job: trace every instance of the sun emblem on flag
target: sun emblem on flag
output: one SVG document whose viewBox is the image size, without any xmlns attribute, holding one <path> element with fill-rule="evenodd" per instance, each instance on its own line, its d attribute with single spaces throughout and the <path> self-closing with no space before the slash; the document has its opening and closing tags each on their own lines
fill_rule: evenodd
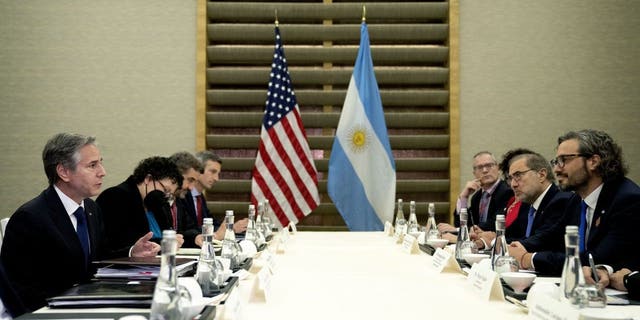
<svg viewBox="0 0 640 320">
<path fill-rule="evenodd" d="M 348 140 L 350 143 L 350 147 L 354 153 L 359 153 L 365 150 L 369 144 L 370 134 L 364 126 L 355 126 L 349 130 L 348 136 Z"/>
</svg>

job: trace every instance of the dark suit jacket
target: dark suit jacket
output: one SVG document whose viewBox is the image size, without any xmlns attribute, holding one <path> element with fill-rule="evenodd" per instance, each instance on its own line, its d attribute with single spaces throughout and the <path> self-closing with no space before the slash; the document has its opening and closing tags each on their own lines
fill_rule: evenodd
<svg viewBox="0 0 640 320">
<path fill-rule="evenodd" d="M 501 179 L 491 196 L 488 209 L 488 215 L 485 223 L 480 223 L 479 213 L 479 209 L 481 194 L 478 190 L 471 198 L 469 208 L 468 206 L 469 218 L 467 224 L 470 228 L 473 225 L 478 225 L 483 231 L 495 231 L 495 218 L 496 214 L 500 214 L 505 212 L 508 203 L 513 194 L 513 192 L 509 185 Z M 459 216 L 456 210 L 454 212 L 454 222 L 456 226 L 459 226 Z"/>
<path fill-rule="evenodd" d="M 580 254 L 582 265 L 588 265 L 588 253 L 593 254 L 595 264 L 608 264 L 615 270 L 625 267 L 632 269 L 640 269 L 640 251 L 637 247 L 637 227 L 640 223 L 640 187 L 632 181 L 626 178 L 620 178 L 605 182 L 597 202 L 587 244 L 587 249 Z M 551 230 L 548 236 L 557 239 L 563 238 L 566 225 L 580 225 L 580 203 L 582 199 L 575 193 L 568 205 L 567 211 L 559 224 Z M 537 252 L 534 262 L 537 271 L 559 275 L 561 271 L 565 257 L 564 252 Z"/>
<path fill-rule="evenodd" d="M 536 212 L 530 236 L 531 237 L 525 238 L 528 219 L 528 212 L 531 205 L 527 206 L 525 213 L 520 212 L 518 218 L 514 224 L 518 224 L 522 231 L 519 242 L 530 252 L 536 252 L 546 250 L 564 252 L 564 239 L 563 234 L 559 234 L 553 230 L 564 216 L 574 194 L 570 192 L 562 192 L 556 185 L 552 185 L 543 198 Z"/>
<path fill-rule="evenodd" d="M 117 249 L 131 246 L 141 237 L 150 231 L 149 223 L 147 218 L 144 204 L 139 192 L 136 184 L 130 176 L 126 181 L 116 186 L 104 190 L 99 196 L 96 201 L 102 210 L 104 217 L 105 231 L 112 249 Z M 167 227 L 162 221 L 158 221 L 162 230 Z M 162 239 L 153 239 L 158 242 Z"/>
<path fill-rule="evenodd" d="M 77 283 L 87 280 L 95 273 L 95 268 L 85 262 L 83 251 L 72 222 L 54 188 L 51 186 L 39 195 L 19 208 L 12 216 L 7 226 L 0 255 L 8 277 L 11 281 L 19 297 L 27 308 L 33 311 L 45 305 L 47 297 L 56 295 Z M 102 213 L 92 199 L 84 199 L 84 207 L 86 212 L 90 242 L 91 259 L 95 260 L 126 254 L 107 250 L 103 232 Z"/>
<path fill-rule="evenodd" d="M 17 317 L 27 312 L 27 311 L 22 302 L 19 298 L 8 278 L 4 269 L 1 262 L 0 264 L 0 299 L 8 312 L 13 318 Z"/>
<path fill-rule="evenodd" d="M 197 220 L 197 215 L 194 201 L 193 200 L 193 195 L 189 189 L 185 194 L 184 199 L 180 199 L 183 201 L 186 212 L 197 225 L 201 228 L 201 224 Z M 205 201 L 202 206 L 203 218 L 213 218 L 212 214 L 211 214 Z M 219 227 L 221 222 L 213 219 L 214 226 L 216 229 Z"/>
<path fill-rule="evenodd" d="M 180 198 L 176 199 L 177 221 L 177 227 L 176 229 L 177 233 L 182 234 L 184 238 L 184 242 L 183 247 L 188 247 L 193 248 L 197 247 L 195 244 L 195 237 L 201 233 L 201 229 L 198 225 L 194 217 L 188 212 L 187 207 L 187 196 L 191 197 L 189 192 L 184 198 Z"/>
</svg>

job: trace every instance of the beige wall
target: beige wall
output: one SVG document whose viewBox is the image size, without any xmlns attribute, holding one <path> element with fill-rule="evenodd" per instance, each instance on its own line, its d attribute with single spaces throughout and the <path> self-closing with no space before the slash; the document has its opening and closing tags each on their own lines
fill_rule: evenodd
<svg viewBox="0 0 640 320">
<path fill-rule="evenodd" d="M 195 0 L 157 0 L 151 1 L 129 0 L 91 1 L 55 0 L 0 0 L 0 110 L 0 140 L 2 144 L 0 163 L 2 182 L 0 186 L 0 217 L 9 216 L 21 204 L 35 196 L 47 186 L 40 156 L 44 142 L 56 132 L 68 131 L 94 135 L 98 138 L 107 172 L 104 185 L 108 187 L 119 183 L 129 175 L 139 160 L 152 155 L 168 155 L 179 150 L 195 151 L 195 107 Z"/>
<path fill-rule="evenodd" d="M 140 159 L 154 154 L 167 155 L 178 150 L 194 151 L 195 145 L 195 74 L 195 0 L 43 1 L 0 0 L 0 139 L 2 146 L 0 157 L 0 217 L 9 216 L 16 208 L 47 187 L 39 155 L 45 142 L 53 133 L 71 131 L 98 136 L 108 172 L 104 186 L 114 185 L 125 179 Z M 569 129 L 592 127 L 608 131 L 622 144 L 631 167 L 631 177 L 640 182 L 640 152 L 637 139 L 640 93 L 637 88 L 640 75 L 640 26 L 637 22 L 640 1 L 560 1 L 460 0 L 461 169 L 463 181 L 470 178 L 470 157 L 479 149 L 488 149 L 499 155 L 512 147 L 525 146 L 539 151 L 549 158 L 554 152 L 556 136 Z"/>
<path fill-rule="evenodd" d="M 499 157 L 512 147 L 528 147 L 550 158 L 555 155 L 556 137 L 571 129 L 593 128 L 607 131 L 621 144 L 630 168 L 630 177 L 640 183 L 640 151 L 638 137 L 640 114 L 640 23 L 640 1 L 631 0 L 619 1 L 546 0 L 528 1 L 496 0 L 460 0 L 460 48 L 461 186 L 471 177 L 471 158 L 476 151 L 487 149 Z"/>
</svg>

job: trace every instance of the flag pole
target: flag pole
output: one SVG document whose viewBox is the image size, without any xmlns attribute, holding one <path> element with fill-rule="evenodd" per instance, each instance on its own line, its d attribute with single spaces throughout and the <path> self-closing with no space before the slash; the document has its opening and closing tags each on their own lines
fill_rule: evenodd
<svg viewBox="0 0 640 320">
<path fill-rule="evenodd" d="M 277 13 L 277 9 L 274 9 L 275 13 L 275 26 L 278 27 L 279 25 L 278 17 Z"/>
<path fill-rule="evenodd" d="M 366 7 L 363 3 L 362 10 L 362 22 L 365 23 L 366 21 Z"/>
</svg>

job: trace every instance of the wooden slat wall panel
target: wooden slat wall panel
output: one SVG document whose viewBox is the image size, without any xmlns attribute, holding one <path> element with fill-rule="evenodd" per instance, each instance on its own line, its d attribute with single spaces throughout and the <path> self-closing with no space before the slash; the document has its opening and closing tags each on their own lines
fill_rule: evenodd
<svg viewBox="0 0 640 320">
<path fill-rule="evenodd" d="M 209 1 L 207 5 L 207 80 L 206 147 L 220 154 L 224 160 L 221 178 L 208 195 L 208 205 L 214 214 L 221 214 L 229 208 L 244 216 L 250 197 L 250 178 L 259 142 L 260 128 L 273 50 L 275 10 L 277 14 L 291 76 L 319 176 L 319 186 L 322 204 L 298 225 L 301 230 L 342 230 L 346 228 L 326 192 L 328 161 L 339 117 L 359 45 L 363 1 L 337 1 L 308 0 L 280 2 L 261 1 Z M 422 224 L 426 221 L 427 202 L 435 202 L 439 220 L 448 220 L 450 180 L 449 171 L 449 52 L 448 1 L 374 1 L 365 3 L 372 55 L 397 169 L 397 198 L 416 201 L 418 217 Z"/>
</svg>

